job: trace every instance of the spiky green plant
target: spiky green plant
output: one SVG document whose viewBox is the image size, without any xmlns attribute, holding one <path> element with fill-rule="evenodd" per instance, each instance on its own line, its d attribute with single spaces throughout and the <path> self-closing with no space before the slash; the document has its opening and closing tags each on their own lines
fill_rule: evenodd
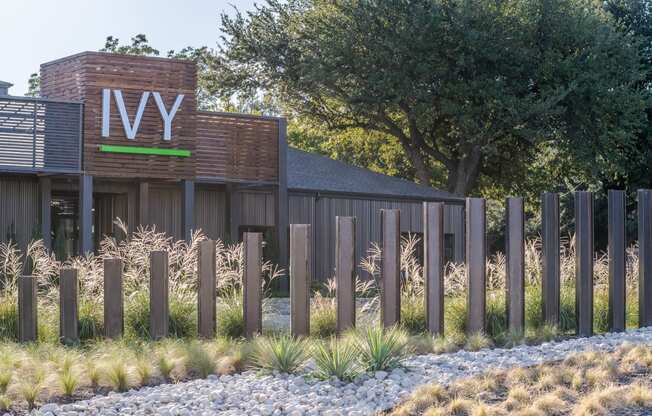
<svg viewBox="0 0 652 416">
<path fill-rule="evenodd" d="M 191 342 L 185 346 L 186 364 L 188 370 L 198 374 L 201 378 L 205 378 L 212 374 L 214 374 L 216 370 L 216 361 L 204 347 L 199 342 Z"/>
<path fill-rule="evenodd" d="M 36 408 L 36 402 L 42 390 L 42 383 L 39 381 L 27 381 L 19 384 L 19 392 L 22 397 L 26 402 L 30 410 Z"/>
<path fill-rule="evenodd" d="M 79 325 L 78 323 L 80 341 L 88 341 L 102 337 L 104 332 L 102 310 L 102 305 L 98 302 L 85 299 L 80 302 L 79 311 Z"/>
<path fill-rule="evenodd" d="M 140 355 L 137 360 L 135 367 L 136 372 L 138 377 L 138 381 L 141 386 L 145 386 L 150 382 L 152 375 L 153 369 L 152 365 L 148 359 L 142 355 Z"/>
<path fill-rule="evenodd" d="M 410 349 L 407 343 L 408 338 L 406 332 L 396 327 L 385 329 L 378 326 L 372 326 L 363 331 L 359 334 L 357 344 L 361 362 L 365 370 L 373 372 L 384 370 L 390 370 L 402 366 L 403 362 L 410 353 Z"/>
<path fill-rule="evenodd" d="M 109 383 L 113 389 L 119 392 L 125 392 L 129 387 L 129 373 L 126 365 L 117 356 L 116 359 L 109 363 L 106 369 L 106 377 Z"/>
<path fill-rule="evenodd" d="M 59 377 L 60 382 L 64 395 L 69 397 L 73 395 L 79 386 L 80 384 L 80 377 L 77 373 L 73 367 L 66 367 L 61 370 Z"/>
<path fill-rule="evenodd" d="M 307 348 L 306 341 L 302 339 L 296 339 L 288 335 L 283 334 L 269 337 L 258 337 L 254 342 L 254 350 L 251 359 L 251 363 L 253 368 L 266 372 L 277 371 L 283 373 L 293 373 L 300 369 L 305 363 L 307 359 Z"/>
<path fill-rule="evenodd" d="M 315 375 L 321 379 L 328 379 L 332 377 L 336 377 L 341 380 L 350 381 L 354 379 L 361 371 L 358 361 L 358 351 L 355 344 L 345 339 L 339 339 L 332 337 L 329 341 L 317 341 L 313 347 L 313 357 L 315 361 L 316 367 Z"/>
</svg>

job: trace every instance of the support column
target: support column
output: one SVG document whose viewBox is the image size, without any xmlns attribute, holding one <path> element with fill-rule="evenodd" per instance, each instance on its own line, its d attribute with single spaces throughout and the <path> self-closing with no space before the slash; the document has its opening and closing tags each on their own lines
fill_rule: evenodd
<svg viewBox="0 0 652 416">
<path fill-rule="evenodd" d="M 559 195 L 556 193 L 550 193 L 544 192 L 541 197 L 542 213 L 542 239 L 543 253 L 542 288 L 542 312 L 544 321 L 549 324 L 556 326 L 559 324 L 560 297 L 560 247 L 559 224 Z"/>
<path fill-rule="evenodd" d="M 169 333 L 169 266 L 168 253 L 165 251 L 154 251 L 150 253 L 150 335 L 153 340 L 158 340 L 167 337 Z"/>
<path fill-rule="evenodd" d="M 444 254 L 444 203 L 424 202 L 423 207 L 424 247 L 424 268 L 423 273 L 425 281 L 424 284 L 425 300 L 426 328 L 431 334 L 444 335 L 444 277 L 445 273 Z"/>
<path fill-rule="evenodd" d="M 204 240 L 199 243 L 198 266 L 198 334 L 201 338 L 208 339 L 215 338 L 216 326 L 216 245 L 214 240 Z"/>
<path fill-rule="evenodd" d="M 40 201 L 41 207 L 40 212 L 41 234 L 44 246 L 50 250 L 52 249 L 51 226 L 51 192 L 52 188 L 51 179 L 48 177 L 39 177 Z"/>
<path fill-rule="evenodd" d="M 645 189 L 638 191 L 638 229 L 639 251 L 639 326 L 642 327 L 652 326 L 652 190 Z"/>
<path fill-rule="evenodd" d="M 28 342 L 34 342 L 38 339 L 37 298 L 37 281 L 35 276 L 20 276 L 18 279 L 18 335 L 19 341 L 23 343 Z"/>
<path fill-rule="evenodd" d="M 184 237 L 187 242 L 189 242 L 195 229 L 195 183 L 191 180 L 182 180 L 182 195 L 183 199 L 182 210 L 182 224 Z"/>
<path fill-rule="evenodd" d="M 525 298 L 524 285 L 525 268 L 524 247 L 524 209 L 523 198 L 515 198 L 507 198 L 506 224 L 507 228 L 506 233 L 506 267 L 507 287 L 506 306 L 509 331 L 516 334 L 523 335 L 525 328 L 525 319 L 524 302 Z"/>
<path fill-rule="evenodd" d="M 336 216 L 336 223 L 335 259 L 336 297 L 337 318 L 336 329 L 338 334 L 342 334 L 345 330 L 355 327 L 356 319 L 355 278 L 355 261 L 356 257 L 355 248 L 355 241 L 356 217 L 344 217 Z"/>
<path fill-rule="evenodd" d="M 93 240 L 92 235 L 93 219 L 93 215 L 92 211 L 93 207 L 93 177 L 89 175 L 80 175 L 79 188 L 79 250 L 81 255 L 88 253 L 93 251 Z"/>
<path fill-rule="evenodd" d="M 625 223 L 626 209 L 625 192 L 621 190 L 608 190 L 608 243 L 609 265 L 609 327 L 611 331 L 616 332 L 624 331 L 626 326 L 626 283 L 625 278 L 626 272 L 625 239 Z"/>
<path fill-rule="evenodd" d="M 139 182 L 138 203 L 138 219 L 137 224 L 135 228 L 137 229 L 139 225 L 145 226 L 149 225 L 149 183 L 147 182 Z"/>
<path fill-rule="evenodd" d="M 122 259 L 118 258 L 106 258 L 103 263 L 104 265 L 104 325 L 105 337 L 112 339 L 123 337 L 124 329 L 124 297 L 122 273 L 123 266 Z"/>
<path fill-rule="evenodd" d="M 576 319 L 577 335 L 590 337 L 593 333 L 593 269 L 594 241 L 593 218 L 593 196 L 591 192 L 579 191 L 575 193 L 576 254 Z"/>
<path fill-rule="evenodd" d="M 243 250 L 244 254 L 243 299 L 244 330 L 246 338 L 251 338 L 255 335 L 262 333 L 262 278 L 261 274 L 262 260 L 262 233 L 244 233 L 243 238 L 244 244 Z"/>
<path fill-rule="evenodd" d="M 290 291 L 291 313 L 291 331 L 293 336 L 308 336 L 310 329 L 310 294 L 311 272 L 311 251 L 310 242 L 311 226 L 308 224 L 292 224 L 290 228 Z"/>
<path fill-rule="evenodd" d="M 483 332 L 485 328 L 486 293 L 486 223 L 485 200 L 482 198 L 466 198 L 466 255 L 468 298 L 467 299 L 467 317 L 466 330 L 468 334 Z"/>
<path fill-rule="evenodd" d="M 383 326 L 387 328 L 399 324 L 400 320 L 401 299 L 400 286 L 400 211 L 397 209 L 381 209 L 381 239 L 382 245 L 381 268 L 381 321 Z"/>
<path fill-rule="evenodd" d="M 78 328 L 79 324 L 78 311 L 78 271 L 75 269 L 63 269 L 60 274 L 60 339 L 63 344 L 68 345 L 77 344 L 79 341 L 79 335 Z"/>
<path fill-rule="evenodd" d="M 278 141 L 278 188 L 276 194 L 276 220 L 278 253 L 278 266 L 287 272 L 282 276 L 280 282 L 280 290 L 284 293 L 289 292 L 288 267 L 288 254 L 289 244 L 288 240 L 289 224 L 289 206 L 287 186 L 287 122 L 285 118 L 280 118 L 278 122 L 278 130 L 279 134 Z"/>
</svg>

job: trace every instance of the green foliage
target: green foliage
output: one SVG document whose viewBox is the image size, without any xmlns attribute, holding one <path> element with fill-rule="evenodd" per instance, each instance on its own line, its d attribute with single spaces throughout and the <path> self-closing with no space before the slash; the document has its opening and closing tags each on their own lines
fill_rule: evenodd
<svg viewBox="0 0 652 416">
<path fill-rule="evenodd" d="M 359 334 L 358 345 L 360 360 L 365 370 L 372 372 L 384 370 L 390 370 L 402 366 L 402 362 L 406 359 L 410 352 L 410 349 L 407 343 L 408 339 L 407 334 L 403 330 L 396 328 L 384 329 L 377 326 L 372 326 L 363 331 Z"/>
<path fill-rule="evenodd" d="M 214 374 L 216 370 L 216 363 L 213 358 L 203 346 L 195 341 L 190 343 L 185 346 L 186 361 L 186 365 L 189 370 L 197 374 L 202 378 L 206 378 L 209 374 Z"/>
<path fill-rule="evenodd" d="M 426 331 L 425 309 L 423 297 L 404 296 L 401 302 L 401 326 L 411 334 L 418 334 Z"/>
<path fill-rule="evenodd" d="M 489 337 L 496 338 L 507 331 L 507 326 L 506 305 L 505 292 L 501 290 L 502 291 L 492 291 L 487 294 L 486 305 L 486 322 L 485 329 L 486 333 Z"/>
<path fill-rule="evenodd" d="M 230 293 L 220 298 L 220 305 L 218 308 L 217 332 L 219 335 L 233 339 L 244 337 L 244 320 L 242 298 L 241 292 L 236 292 L 234 293 Z"/>
<path fill-rule="evenodd" d="M 550 148 L 552 154 L 571 160 L 576 167 L 562 176 L 571 179 L 576 172 L 604 171 L 616 175 L 623 171 L 630 158 L 635 157 L 635 134 L 644 121 L 645 95 L 637 83 L 645 76 L 639 65 L 640 51 L 637 40 L 619 31 L 599 4 L 576 0 L 547 2 L 544 8 L 538 0 L 482 1 L 409 0 L 396 2 L 335 2 L 324 0 L 272 0 L 249 14 L 222 15 L 222 29 L 226 36 L 220 64 L 210 90 L 218 94 L 274 92 L 293 113 L 338 132 L 357 128 L 393 136 L 400 142 L 421 182 L 439 181 L 432 166 L 439 166 L 448 175 L 444 184 L 449 191 L 464 195 L 477 187 L 479 178 L 491 178 L 491 184 L 512 189 L 525 181 L 530 164 L 541 154 L 541 144 Z"/>
<path fill-rule="evenodd" d="M 482 349 L 490 347 L 492 344 L 490 339 L 482 332 L 480 332 L 469 335 L 466 340 L 465 349 L 469 351 L 478 351 Z"/>
<path fill-rule="evenodd" d="M 334 377 L 346 381 L 352 381 L 360 372 L 358 361 L 358 351 L 355 344 L 346 339 L 340 339 L 333 337 L 327 341 L 317 341 L 313 348 L 313 356 L 317 368 L 314 374 L 321 379 L 327 379 Z"/>
<path fill-rule="evenodd" d="M 15 302 L 8 301 L 4 298 L 0 297 L 0 340 L 5 341 L 18 341 L 18 313 L 17 306 Z"/>
<path fill-rule="evenodd" d="M 196 304 L 194 299 L 190 295 L 183 293 L 170 293 L 169 304 L 169 336 L 173 338 L 189 338 L 196 335 Z M 149 326 L 150 324 L 149 293 L 143 289 L 132 294 L 128 300 L 125 309 L 125 329 L 127 336 L 143 339 L 148 339 L 150 336 Z"/>
<path fill-rule="evenodd" d="M 320 338 L 327 338 L 332 336 L 336 333 L 337 325 L 336 306 L 327 299 L 322 306 L 312 309 L 311 316 L 310 329 L 311 335 Z"/>
<path fill-rule="evenodd" d="M 270 372 L 277 371 L 283 373 L 294 373 L 304 365 L 307 359 L 307 346 L 305 340 L 300 339 L 296 339 L 288 335 L 276 335 L 269 337 L 260 337 L 255 340 L 254 349 L 252 357 L 252 367 L 265 372 Z"/>
<path fill-rule="evenodd" d="M 79 323 L 78 327 L 79 331 L 79 337 L 82 342 L 100 338 L 104 335 L 103 314 L 103 305 L 86 299 L 82 299 L 79 306 Z"/>
<path fill-rule="evenodd" d="M 124 362 L 117 359 L 108 365 L 108 367 L 106 370 L 106 377 L 108 381 L 112 387 L 115 391 L 122 392 L 126 391 L 129 387 L 129 375 L 128 370 Z"/>
<path fill-rule="evenodd" d="M 460 334 L 464 334 L 466 330 L 467 301 L 465 296 L 453 296 L 451 297 L 446 297 L 444 300 L 445 309 L 444 313 L 445 319 L 445 329 L 446 333 Z"/>
</svg>

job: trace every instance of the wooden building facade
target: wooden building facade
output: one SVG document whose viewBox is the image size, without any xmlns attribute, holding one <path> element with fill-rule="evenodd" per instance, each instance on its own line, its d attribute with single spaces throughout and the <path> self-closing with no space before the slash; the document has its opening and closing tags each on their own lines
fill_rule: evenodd
<svg viewBox="0 0 652 416">
<path fill-rule="evenodd" d="M 359 256 L 365 255 L 369 243 L 379 239 L 378 209 L 393 207 L 402 209 L 402 230 L 421 232 L 421 203 L 426 200 L 448 201 L 447 231 L 451 236 L 451 259 L 458 260 L 463 257 L 463 200 L 433 189 L 355 168 L 361 177 L 373 175 L 375 183 L 367 183 L 364 189 L 340 189 L 335 184 L 342 171 L 319 172 L 320 177 L 329 174 L 332 182 L 323 186 L 304 180 L 315 173 L 315 165 L 301 152 L 287 148 L 285 118 L 198 111 L 196 99 L 196 66 L 190 61 L 86 52 L 41 65 L 41 96 L 37 99 L 0 95 L 0 241 L 14 240 L 23 248 L 30 239 L 41 238 L 59 257 L 93 250 L 104 235 L 119 236 L 114 219 L 121 218 L 132 232 L 138 224 L 153 225 L 177 239 L 189 238 L 193 230 L 200 229 L 211 238 L 234 242 L 246 231 L 263 231 L 268 257 L 286 268 L 289 222 L 313 224 L 314 249 L 323 254 L 316 263 L 313 277 L 324 280 L 332 275 L 335 215 L 356 215 L 359 219 Z M 317 156 L 325 169 L 331 161 L 321 156 Z M 401 192 L 385 192 L 393 187 Z"/>
</svg>

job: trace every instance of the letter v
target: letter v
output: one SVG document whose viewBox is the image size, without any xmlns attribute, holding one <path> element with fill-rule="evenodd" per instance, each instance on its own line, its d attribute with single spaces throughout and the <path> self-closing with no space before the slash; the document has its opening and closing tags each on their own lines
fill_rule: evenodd
<svg viewBox="0 0 652 416">
<path fill-rule="evenodd" d="M 124 102 L 121 90 L 114 90 L 114 95 L 120 114 L 126 135 L 128 139 L 135 139 L 149 96 L 150 92 L 143 92 L 136 115 L 133 126 L 131 126 Z"/>
</svg>

